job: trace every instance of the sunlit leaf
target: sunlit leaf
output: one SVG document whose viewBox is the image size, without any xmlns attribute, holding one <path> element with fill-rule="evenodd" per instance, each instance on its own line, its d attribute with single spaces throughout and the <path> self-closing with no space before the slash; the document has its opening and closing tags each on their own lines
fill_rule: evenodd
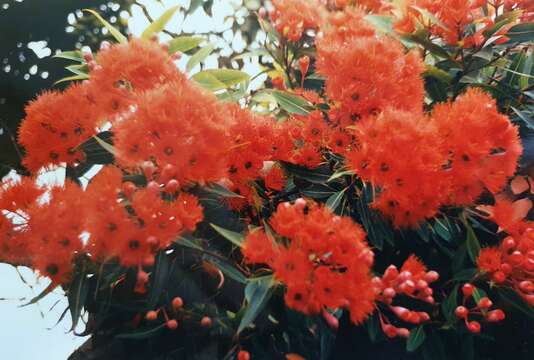
<svg viewBox="0 0 534 360">
<path fill-rule="evenodd" d="M 179 36 L 181 37 L 176 37 L 170 40 L 168 44 L 169 46 L 169 54 L 173 54 L 177 52 L 185 52 L 195 48 L 205 40 L 200 37 L 184 36 Z"/>
<path fill-rule="evenodd" d="M 206 46 L 202 48 L 193 55 L 191 57 L 188 61 L 186 65 L 186 69 L 188 72 L 190 71 L 196 66 L 202 62 L 212 53 L 214 49 L 214 45 L 212 44 L 207 44 Z"/>
<path fill-rule="evenodd" d="M 161 32 L 172 18 L 176 12 L 180 7 L 180 5 L 176 5 L 167 10 L 157 19 L 153 22 L 145 29 L 141 35 L 141 38 L 147 40 L 154 34 Z"/>
<path fill-rule="evenodd" d="M 223 228 L 212 223 L 209 225 L 222 236 L 240 248 L 243 244 L 244 238 L 243 234 L 239 233 L 229 230 Z"/>
</svg>

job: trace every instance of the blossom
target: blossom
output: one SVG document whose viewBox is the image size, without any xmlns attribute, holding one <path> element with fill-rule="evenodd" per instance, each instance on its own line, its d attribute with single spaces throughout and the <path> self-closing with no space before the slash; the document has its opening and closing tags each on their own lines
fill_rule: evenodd
<svg viewBox="0 0 534 360">
<path fill-rule="evenodd" d="M 276 30 L 285 37 L 294 42 L 299 41 L 306 30 L 318 28 L 321 24 L 324 9 L 318 0 L 273 0 L 273 9 L 270 13 L 270 17 Z"/>
<path fill-rule="evenodd" d="M 449 166 L 446 172 L 452 186 L 450 198 L 450 202 L 454 204 L 469 204 L 476 200 L 485 188 L 494 193 L 499 192 L 515 172 L 518 159 L 522 151 L 517 128 L 513 125 L 508 117 L 498 112 L 494 101 L 489 95 L 475 88 L 471 88 L 453 102 L 440 104 L 435 107 L 432 116 L 437 130 L 443 138 L 443 145 L 449 155 Z"/>
<path fill-rule="evenodd" d="M 86 84 L 72 84 L 63 93 L 55 91 L 51 92 L 45 92 L 25 107 L 26 115 L 19 129 L 18 138 L 19 143 L 26 149 L 26 155 L 23 161 L 24 165 L 31 171 L 35 171 L 44 166 L 51 165 L 59 165 L 64 162 L 70 165 L 76 164 L 84 159 L 84 155 L 79 148 L 81 144 L 95 134 L 99 118 L 100 111 L 91 98 Z"/>
<path fill-rule="evenodd" d="M 280 204 L 270 220 L 271 225 L 277 236 L 287 239 L 287 245 L 273 241 L 261 230 L 256 230 L 248 234 L 245 240 L 244 249 L 245 260 L 253 263 L 258 262 L 268 264 L 273 270 L 275 278 L 287 286 L 285 301 L 288 306 L 307 314 L 318 314 L 325 307 L 332 308 L 349 307 L 352 321 L 360 324 L 374 309 L 374 293 L 370 284 L 370 268 L 373 262 L 373 254 L 365 242 L 365 232 L 349 218 L 336 216 L 328 208 L 299 199 L 294 204 L 286 203 Z"/>
<path fill-rule="evenodd" d="M 114 126 L 117 163 L 129 167 L 139 166 L 145 161 L 153 161 L 159 169 L 169 168 L 167 181 L 173 178 L 183 185 L 186 181 L 199 182 L 215 181 L 224 177 L 227 169 L 225 153 L 229 150 L 230 145 L 226 130 L 231 123 L 226 113 L 214 95 L 205 92 L 191 83 L 178 81 L 166 84 L 158 88 L 139 94 L 136 99 L 136 110 Z"/>
<path fill-rule="evenodd" d="M 165 49 L 155 42 L 133 38 L 127 43 L 114 45 L 99 52 L 96 58 L 97 65 L 90 72 L 89 92 L 98 105 L 108 116 L 108 120 L 115 120 L 118 114 L 128 110 L 131 105 L 135 104 L 135 94 L 156 88 L 169 82 L 185 82 L 185 76 L 178 70 L 171 57 Z"/>
</svg>

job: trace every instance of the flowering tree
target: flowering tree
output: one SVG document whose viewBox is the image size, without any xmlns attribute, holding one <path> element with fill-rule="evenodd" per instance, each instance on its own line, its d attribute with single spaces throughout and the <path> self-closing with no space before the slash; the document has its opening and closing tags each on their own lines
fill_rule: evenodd
<svg viewBox="0 0 534 360">
<path fill-rule="evenodd" d="M 191 74 L 214 49 L 210 44 L 202 46 L 202 38 L 180 35 L 161 45 L 156 36 L 179 8 L 171 8 L 151 24 L 139 38 L 126 37 L 93 12 L 118 42 L 103 43 L 98 53 L 68 53 L 78 63 L 78 74 L 64 91 L 48 91 L 29 103 L 17 139 L 26 151 L 24 166 L 34 175 L 52 168 L 67 167 L 64 185 L 38 185 L 32 175 L 4 183 L 0 195 L 0 259 L 8 264 L 28 266 L 53 282 L 33 303 L 60 285 L 66 292 L 74 330 L 85 312 L 88 316 L 84 333 L 93 337 L 85 350 L 94 358 L 175 359 L 243 359 L 258 358 L 314 359 L 349 358 L 362 349 L 399 358 L 447 359 L 452 358 L 497 358 L 514 350 L 517 358 L 526 358 L 533 345 L 516 337 L 514 349 L 499 353 L 499 333 L 525 330 L 531 337 L 534 314 L 534 232 L 531 217 L 533 186 L 521 143 L 531 135 L 533 59 L 529 43 L 534 40 L 533 5 L 531 1 L 466 0 L 348 1 L 273 0 L 271 10 L 259 9 L 257 16 L 267 40 L 262 51 L 248 55 L 268 58 L 268 79 L 260 89 L 250 89 L 251 76 L 234 68 L 207 69 Z M 185 51 L 190 53 L 184 73 L 174 64 Z M 87 182 L 96 165 L 103 167 Z"/>
</svg>

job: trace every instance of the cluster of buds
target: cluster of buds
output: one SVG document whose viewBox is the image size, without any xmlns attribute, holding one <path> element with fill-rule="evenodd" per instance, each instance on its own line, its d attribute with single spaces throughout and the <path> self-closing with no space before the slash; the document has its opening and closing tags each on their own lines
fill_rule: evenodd
<svg viewBox="0 0 534 360">
<path fill-rule="evenodd" d="M 479 258 L 479 265 L 485 271 L 491 274 L 491 279 L 497 284 L 509 286 L 513 289 L 531 305 L 534 306 L 534 229 L 528 228 L 520 235 L 506 237 L 501 243 L 498 248 L 491 248 L 483 249 Z M 491 268 L 484 268 L 489 266 L 485 265 L 484 258 L 489 258 L 493 261 Z"/>
<path fill-rule="evenodd" d="M 476 302 L 474 295 L 476 288 L 471 284 L 467 283 L 462 286 L 463 300 L 463 305 L 459 306 L 455 309 L 456 318 L 463 319 L 468 331 L 475 334 L 480 333 L 481 325 L 479 321 L 473 320 L 469 320 L 469 315 L 482 317 L 483 320 L 487 322 L 499 322 L 505 319 L 505 313 L 500 309 L 496 309 L 490 310 L 493 305 L 492 301 L 487 297 L 481 297 Z M 472 298 L 476 305 L 470 309 L 465 306 L 467 301 Z"/>
<path fill-rule="evenodd" d="M 168 164 L 159 169 L 155 166 L 153 162 L 147 161 L 142 164 L 142 170 L 147 180 L 147 190 L 160 191 L 170 194 L 175 194 L 179 190 L 181 185 L 179 181 L 175 177 L 177 176 L 177 172 L 176 168 L 172 164 Z"/>
<path fill-rule="evenodd" d="M 174 297 L 171 303 L 172 311 L 174 318 L 169 317 L 167 310 L 163 307 L 155 310 L 148 311 L 145 315 L 145 319 L 148 321 L 156 321 L 161 313 L 165 321 L 166 327 L 171 330 L 176 330 L 178 327 L 178 320 L 176 319 L 177 315 L 184 311 L 183 308 L 184 303 L 182 297 Z M 199 325 L 203 328 L 211 328 L 213 324 L 213 319 L 208 316 L 204 316 L 199 320 Z"/>
<path fill-rule="evenodd" d="M 383 277 L 373 277 L 373 285 L 379 301 L 389 305 L 392 304 L 394 298 L 400 294 L 413 298 L 417 298 L 430 304 L 434 304 L 433 291 L 428 284 L 439 280 L 439 274 L 435 271 L 421 272 L 414 274 L 408 270 L 403 270 L 399 271 L 396 266 L 390 265 L 386 270 Z"/>
<path fill-rule="evenodd" d="M 176 330 L 178 327 L 178 322 L 175 318 L 170 318 L 165 308 L 158 308 L 160 309 L 148 311 L 145 316 L 146 321 L 156 321 L 158 318 L 161 312 L 165 321 L 166 327 L 170 330 Z M 172 309 L 174 314 L 177 315 L 183 307 L 183 301 L 181 297 L 175 297 L 172 301 Z"/>
<path fill-rule="evenodd" d="M 386 305 L 391 312 L 402 322 L 414 325 L 418 325 L 429 320 L 430 316 L 427 312 L 411 310 L 405 307 L 392 305 L 396 295 L 402 295 L 423 301 L 429 304 L 434 304 L 433 291 L 429 285 L 439 279 L 439 274 L 434 271 L 427 271 L 423 263 L 413 255 L 403 265 L 400 271 L 396 266 L 391 265 L 387 268 L 382 277 L 374 277 L 372 281 L 378 301 Z M 379 313 L 382 330 L 388 338 L 401 337 L 407 338 L 410 332 L 407 328 L 394 326 L 390 322 L 382 313 Z"/>
</svg>

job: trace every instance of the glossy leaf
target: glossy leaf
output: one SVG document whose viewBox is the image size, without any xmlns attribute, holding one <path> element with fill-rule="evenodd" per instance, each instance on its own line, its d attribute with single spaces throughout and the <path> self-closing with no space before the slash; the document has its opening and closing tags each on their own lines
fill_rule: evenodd
<svg viewBox="0 0 534 360">
<path fill-rule="evenodd" d="M 297 95 L 292 94 L 288 92 L 277 90 L 272 91 L 273 96 L 281 108 L 288 112 L 288 113 L 302 115 L 308 115 L 313 108 L 311 104 L 303 98 Z"/>
<path fill-rule="evenodd" d="M 170 40 L 168 44 L 169 46 L 169 54 L 173 54 L 177 52 L 186 52 L 196 47 L 205 40 L 200 37 L 184 36 L 179 36 L 181 37 L 176 37 Z"/>
<path fill-rule="evenodd" d="M 74 330 L 76 327 L 80 318 L 82 310 L 85 305 L 86 300 L 89 293 L 89 282 L 86 276 L 86 273 L 82 271 L 82 272 L 75 277 L 72 281 L 68 290 L 67 297 L 71 314 L 72 320 L 72 325 L 71 330 Z"/>
<path fill-rule="evenodd" d="M 424 329 L 423 326 L 418 326 L 410 331 L 410 334 L 407 340 L 406 346 L 406 350 L 409 352 L 413 352 L 419 348 L 424 342 L 426 338 L 426 334 Z"/>
<path fill-rule="evenodd" d="M 45 297 L 55 289 L 58 285 L 54 283 L 50 283 L 43 291 L 29 301 L 29 302 L 19 306 L 22 307 L 23 307 L 37 303 L 39 301 Z"/>
<path fill-rule="evenodd" d="M 157 19 L 153 22 L 145 29 L 141 35 L 141 38 L 147 40 L 154 34 L 161 32 L 172 18 L 176 12 L 180 7 L 180 5 L 176 5 L 167 10 Z"/>
<path fill-rule="evenodd" d="M 217 183 L 212 183 L 202 189 L 205 190 L 205 191 L 219 195 L 223 197 L 232 198 L 243 198 L 243 196 L 236 193 L 230 190 L 224 186 Z"/>
<path fill-rule="evenodd" d="M 228 69 L 211 69 L 209 70 L 202 71 L 194 75 L 193 78 L 200 86 L 207 89 L 211 91 L 215 91 L 229 88 L 236 85 L 249 80 L 249 75 L 243 72 L 238 70 Z"/>
<path fill-rule="evenodd" d="M 129 333 L 125 333 L 119 334 L 116 337 L 120 339 L 127 339 L 138 340 L 147 339 L 153 337 L 159 333 L 166 325 L 167 324 L 163 323 L 158 326 L 147 330 L 144 329 Z"/>
<path fill-rule="evenodd" d="M 347 188 L 335 193 L 328 198 L 325 205 L 335 212 L 341 203 L 343 199 L 345 193 L 348 188 Z"/>
<path fill-rule="evenodd" d="M 502 287 L 498 289 L 498 291 L 500 296 L 505 302 L 531 319 L 534 320 L 534 308 L 529 304 L 520 296 L 517 293 L 517 292 L 509 288 Z"/>
<path fill-rule="evenodd" d="M 150 283 L 147 309 L 152 309 L 156 307 L 163 292 L 166 286 L 168 286 L 169 275 L 170 275 L 172 264 L 170 259 L 164 251 L 160 251 L 156 256 L 154 269 L 150 278 Z"/>
<path fill-rule="evenodd" d="M 206 46 L 202 48 L 193 55 L 191 57 L 188 61 L 186 65 L 186 71 L 190 71 L 196 66 L 202 62 L 212 53 L 214 49 L 214 45 L 211 44 L 207 44 Z"/>
<path fill-rule="evenodd" d="M 272 277 L 266 277 L 258 281 L 249 282 L 245 289 L 246 308 L 237 331 L 238 334 L 254 322 L 254 321 L 266 305 L 272 294 Z"/>
<path fill-rule="evenodd" d="M 78 50 L 74 51 L 66 51 L 58 53 L 53 56 L 55 58 L 61 58 L 76 61 L 82 63 L 86 62 L 85 61 L 82 52 Z"/>
<path fill-rule="evenodd" d="M 210 225 L 215 231 L 235 245 L 239 247 L 242 247 L 244 239 L 244 238 L 243 234 L 228 230 L 211 223 Z"/>
</svg>

